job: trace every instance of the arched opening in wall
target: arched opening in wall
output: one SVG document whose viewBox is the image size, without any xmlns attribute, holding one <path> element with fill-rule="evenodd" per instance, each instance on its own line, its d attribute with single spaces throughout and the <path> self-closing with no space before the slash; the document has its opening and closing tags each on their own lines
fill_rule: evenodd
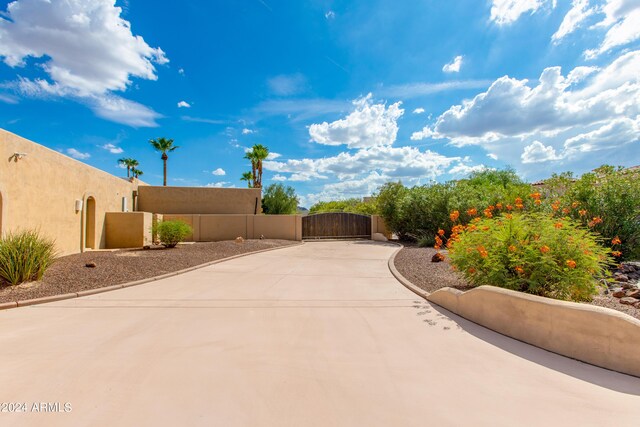
<svg viewBox="0 0 640 427">
<path fill-rule="evenodd" d="M 95 200 L 92 196 L 86 199 L 85 216 L 85 248 L 96 249 L 96 232 L 95 234 L 96 226 Z"/>
</svg>

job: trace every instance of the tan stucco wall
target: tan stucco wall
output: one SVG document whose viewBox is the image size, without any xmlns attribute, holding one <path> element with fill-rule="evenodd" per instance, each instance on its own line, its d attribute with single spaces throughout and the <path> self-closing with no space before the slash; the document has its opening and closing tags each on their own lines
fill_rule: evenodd
<svg viewBox="0 0 640 427">
<path fill-rule="evenodd" d="M 390 239 L 391 235 L 386 228 L 386 226 L 383 218 L 378 215 L 371 215 L 371 233 L 372 237 L 375 233 L 379 233 Z"/>
<path fill-rule="evenodd" d="M 182 220 L 193 227 L 193 235 L 188 237 L 186 241 L 211 241 L 230 240 L 240 237 L 247 239 L 259 239 L 263 234 L 266 239 L 280 239 L 300 241 L 302 237 L 302 217 L 297 215 L 217 215 L 163 214 L 164 220 Z"/>
<path fill-rule="evenodd" d="M 139 189 L 139 197 L 137 210 L 141 211 L 166 214 L 255 214 L 257 198 L 257 212 L 261 213 L 261 189 L 255 189 L 178 187 L 144 186 Z"/>
<path fill-rule="evenodd" d="M 451 288 L 443 288 L 432 293 L 426 298 L 431 302 L 474 322 L 500 333 L 559 354 L 609 369 L 633 375 L 640 376 L 640 352 L 637 347 L 640 342 L 640 321 L 621 312 L 591 305 L 555 300 L 490 286 L 482 286 L 466 292 L 462 292 Z"/>
<path fill-rule="evenodd" d="M 3 232 L 21 229 L 38 229 L 44 234 L 55 239 L 57 248 L 61 255 L 80 252 L 84 249 L 85 227 L 85 208 L 89 197 L 95 198 L 95 246 L 101 248 L 106 247 L 105 212 L 122 212 L 122 197 L 126 197 L 129 211 L 133 206 L 133 192 L 139 185 L 114 176 L 6 131 L 0 128 L 0 191 L 2 199 L 1 227 Z M 28 154 L 16 162 L 7 160 L 16 152 Z M 78 213 L 75 209 L 75 200 L 83 200 L 83 211 Z"/>
<path fill-rule="evenodd" d="M 146 212 L 107 212 L 105 217 L 106 237 L 106 247 L 111 249 L 120 248 L 128 248 L 141 247 L 152 243 L 152 234 L 151 233 L 153 214 Z"/>
</svg>

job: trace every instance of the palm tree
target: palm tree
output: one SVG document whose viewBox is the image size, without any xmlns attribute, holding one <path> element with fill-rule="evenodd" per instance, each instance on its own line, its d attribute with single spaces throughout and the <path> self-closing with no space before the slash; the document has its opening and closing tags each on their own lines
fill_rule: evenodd
<svg viewBox="0 0 640 427">
<path fill-rule="evenodd" d="M 132 174 L 134 178 L 138 178 L 141 175 L 143 175 L 143 171 L 142 171 L 138 169 L 132 168 Z"/>
<path fill-rule="evenodd" d="M 268 157 L 269 153 L 269 149 L 261 144 L 257 144 L 252 147 L 251 151 L 249 151 L 245 154 L 245 158 L 251 161 L 252 166 L 253 182 L 253 188 L 262 188 L 262 183 L 263 161 Z"/>
<path fill-rule="evenodd" d="M 164 176 L 163 185 L 167 187 L 167 163 L 168 157 L 166 153 L 171 152 L 180 147 L 178 146 L 173 146 L 173 139 L 168 139 L 161 137 L 162 138 L 153 139 L 149 141 L 156 151 L 158 151 L 162 153 L 161 159 L 163 160 L 163 178 Z"/>
<path fill-rule="evenodd" d="M 241 175 L 243 176 L 239 179 L 242 181 L 247 181 L 248 185 L 248 188 L 251 188 L 253 186 L 253 182 L 254 176 L 252 172 L 245 172 Z"/>
<path fill-rule="evenodd" d="M 118 164 L 122 164 L 122 165 L 126 166 L 127 172 L 127 178 L 131 177 L 130 176 L 130 171 L 134 169 L 135 167 L 139 165 L 138 161 L 132 158 L 122 158 L 118 160 Z"/>
</svg>

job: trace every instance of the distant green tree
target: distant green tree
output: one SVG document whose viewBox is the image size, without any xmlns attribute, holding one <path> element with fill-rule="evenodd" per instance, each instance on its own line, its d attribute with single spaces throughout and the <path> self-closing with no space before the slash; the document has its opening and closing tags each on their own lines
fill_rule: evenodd
<svg viewBox="0 0 640 427">
<path fill-rule="evenodd" d="M 309 213 L 311 214 L 327 212 L 341 212 L 356 213 L 366 215 L 372 215 L 377 213 L 377 208 L 375 199 L 365 202 L 358 198 L 349 199 L 334 201 L 329 201 L 319 202 L 315 204 L 309 209 Z"/>
<path fill-rule="evenodd" d="M 163 185 L 167 187 L 167 161 L 168 159 L 167 152 L 171 152 L 180 147 L 175 145 L 173 145 L 175 140 L 162 137 L 161 138 L 153 139 L 149 141 L 155 150 L 162 153 L 161 159 L 163 160 Z"/>
<path fill-rule="evenodd" d="M 245 154 L 244 158 L 250 160 L 252 166 L 253 186 L 255 188 L 262 188 L 263 161 L 269 156 L 269 150 L 267 147 L 260 144 L 257 144 L 252 147 L 252 149 Z"/>
<path fill-rule="evenodd" d="M 262 205 L 263 211 L 267 214 L 295 214 L 297 211 L 298 202 L 299 200 L 295 193 L 295 190 L 289 186 L 285 187 L 281 184 L 272 184 L 265 189 L 262 201 Z"/>
<path fill-rule="evenodd" d="M 127 171 L 127 176 L 129 179 L 130 175 L 130 171 L 139 165 L 138 161 L 132 158 L 122 158 L 118 160 L 118 164 L 123 165 L 126 167 Z"/>
</svg>

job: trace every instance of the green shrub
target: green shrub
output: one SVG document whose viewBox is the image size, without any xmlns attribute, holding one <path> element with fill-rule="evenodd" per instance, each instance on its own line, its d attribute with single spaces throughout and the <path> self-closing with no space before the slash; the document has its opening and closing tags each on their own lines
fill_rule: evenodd
<svg viewBox="0 0 640 427">
<path fill-rule="evenodd" d="M 569 218 L 558 219 L 542 213 L 507 213 L 499 215 L 492 218 L 476 218 L 467 226 L 459 225 L 454 228 L 448 244 L 451 263 L 473 285 L 491 285 L 557 299 L 581 301 L 590 299 L 597 291 L 597 278 L 604 277 L 611 259 L 608 255 L 610 250 L 598 244 L 598 237 Z"/>
<path fill-rule="evenodd" d="M 298 199 L 293 188 L 289 186 L 286 187 L 281 184 L 272 184 L 266 188 L 262 200 L 262 207 L 265 214 L 295 214 L 297 211 Z"/>
<path fill-rule="evenodd" d="M 343 200 L 318 202 L 309 208 L 309 214 L 329 212 L 344 212 L 361 214 L 366 215 L 373 215 L 377 213 L 377 208 L 375 198 L 369 201 L 365 202 L 357 198 L 352 198 Z"/>
<path fill-rule="evenodd" d="M 417 243 L 418 247 L 424 248 L 427 247 L 432 247 L 436 243 L 435 238 L 433 235 L 424 235 L 426 236 L 422 236 L 417 239 Z"/>
<path fill-rule="evenodd" d="M 0 239 L 0 280 L 11 285 L 15 285 L 29 281 L 40 280 L 49 266 L 53 263 L 56 256 L 55 246 L 53 241 L 42 236 L 36 231 L 31 230 L 7 234 L 4 238 Z"/>
<path fill-rule="evenodd" d="M 603 236 L 603 243 L 607 245 L 617 237 L 621 243 L 614 248 L 620 252 L 622 259 L 640 259 L 640 172 L 634 172 L 608 166 L 603 166 L 590 173 L 586 173 L 576 180 L 570 173 L 555 175 L 552 179 L 545 181 L 545 187 L 542 191 L 547 197 L 547 205 L 552 206 L 555 202 L 561 211 L 586 225 Z"/>
<path fill-rule="evenodd" d="M 192 233 L 192 227 L 183 221 L 179 220 L 173 220 L 169 221 L 163 221 L 154 225 L 152 231 L 154 235 L 157 235 L 161 244 L 167 248 L 174 248 L 179 243 Z"/>
</svg>

